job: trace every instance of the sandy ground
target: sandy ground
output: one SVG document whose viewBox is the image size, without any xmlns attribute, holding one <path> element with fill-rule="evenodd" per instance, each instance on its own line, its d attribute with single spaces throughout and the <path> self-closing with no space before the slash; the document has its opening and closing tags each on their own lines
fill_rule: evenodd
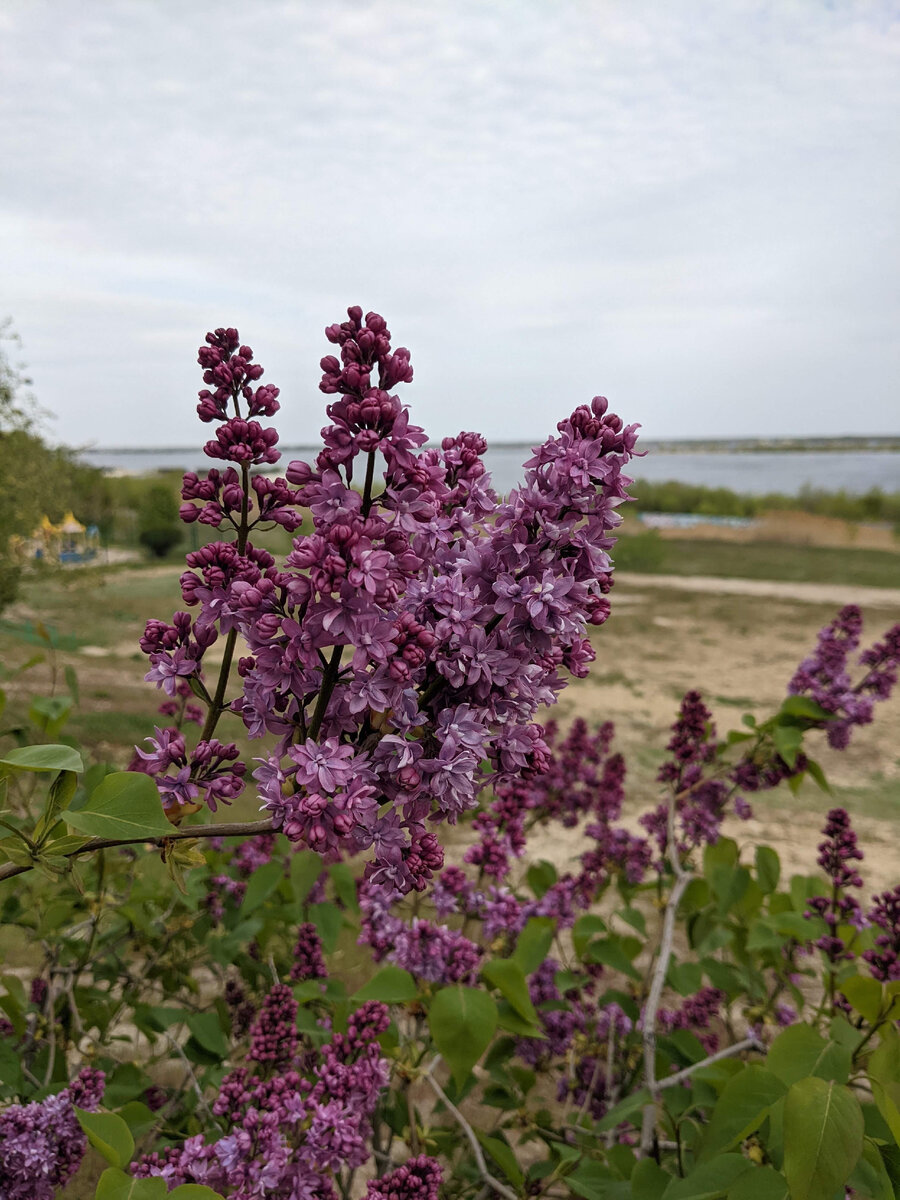
<svg viewBox="0 0 900 1200">
<path fill-rule="evenodd" d="M 598 657 L 587 680 L 574 682 L 562 695 L 556 714 L 565 722 L 579 715 L 592 723 L 611 719 L 616 725 L 616 744 L 625 754 L 629 767 L 627 814 L 629 824 L 661 797 L 655 777 L 681 697 L 690 687 L 701 690 L 722 735 L 740 726 L 742 713 L 751 712 L 761 721 L 779 707 L 797 663 L 813 648 L 818 630 L 846 603 L 859 603 L 867 619 L 862 645 L 867 646 L 900 619 L 900 591 L 730 579 L 687 578 L 620 574 L 613 595 L 613 617 L 593 638 Z M 753 799 L 754 819 L 728 822 L 728 832 L 751 851 L 760 841 L 775 845 L 789 871 L 813 871 L 824 815 L 831 805 L 845 805 L 853 815 L 866 856 L 863 872 L 868 889 L 882 890 L 900 881 L 900 687 L 891 700 L 878 706 L 873 724 L 856 730 L 849 749 L 843 752 L 832 751 L 821 735 L 808 739 L 813 756 L 821 763 L 835 792 L 829 797 L 808 780 L 795 798 L 786 787 Z M 578 852 L 578 837 L 556 830 L 538 851 L 562 865 Z"/>
<path fill-rule="evenodd" d="M 829 584 L 773 581 L 702 576 L 648 575 L 618 571 L 616 575 L 617 584 L 625 588 L 649 584 L 655 588 L 677 589 L 683 592 L 779 599 L 807 603 L 841 606 L 856 603 L 865 609 L 885 609 L 893 611 L 900 620 L 900 589 Z"/>
</svg>

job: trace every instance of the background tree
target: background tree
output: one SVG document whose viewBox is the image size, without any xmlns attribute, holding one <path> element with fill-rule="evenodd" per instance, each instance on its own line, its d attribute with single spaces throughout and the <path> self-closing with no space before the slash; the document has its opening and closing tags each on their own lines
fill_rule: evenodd
<svg viewBox="0 0 900 1200">
<path fill-rule="evenodd" d="M 47 415 L 37 404 L 30 390 L 31 381 L 15 358 L 20 340 L 8 319 L 0 324 L 0 611 L 15 599 L 22 565 L 14 551 L 14 539 L 30 537 L 44 513 L 53 521 L 59 520 L 71 509 L 85 525 L 95 524 L 105 533 L 112 509 L 109 483 L 100 471 L 78 461 L 74 452 L 66 447 L 49 447 L 42 437 L 41 426 Z"/>
<path fill-rule="evenodd" d="M 179 524 L 178 507 L 169 488 L 159 483 L 149 488 L 142 500 L 138 524 L 138 536 L 140 543 L 158 557 L 162 558 L 182 541 L 182 531 Z"/>
</svg>

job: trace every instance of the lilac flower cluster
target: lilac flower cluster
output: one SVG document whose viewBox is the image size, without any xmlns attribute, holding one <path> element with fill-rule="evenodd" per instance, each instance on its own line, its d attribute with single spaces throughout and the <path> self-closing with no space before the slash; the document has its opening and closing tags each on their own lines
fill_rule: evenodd
<svg viewBox="0 0 900 1200">
<path fill-rule="evenodd" d="M 239 659 L 242 693 L 233 704 L 253 737 L 272 732 L 278 744 L 254 774 L 264 806 L 289 838 L 332 859 L 372 848 L 369 880 L 393 893 L 422 889 L 443 861 L 428 819 L 453 821 L 476 804 L 481 788 L 538 773 L 547 765 L 547 745 L 534 717 L 539 706 L 554 701 L 567 673 L 582 675 L 593 655 L 585 627 L 606 621 L 612 575 L 609 553 L 628 481 L 622 470 L 634 451 L 635 427 L 624 427 L 601 397 L 577 409 L 527 463 L 524 484 L 499 504 L 484 467 L 485 439 L 467 432 L 423 451 L 425 437 L 391 389 L 413 379 L 408 350 L 394 349 L 383 317 L 351 307 L 347 319 L 325 333 L 340 353 L 323 358 L 321 390 L 331 397 L 321 451 L 314 463 L 291 462 L 282 482 L 250 486 L 248 464 L 274 461 L 275 435 L 249 418 L 275 412 L 277 389 L 252 388 L 262 372 L 234 329 L 217 329 L 199 355 L 207 387 L 200 394 L 200 417 L 223 422 L 206 452 L 236 464 L 222 472 L 185 476 L 185 519 L 234 528 L 238 537 L 194 553 L 182 582 L 184 601 L 198 614 L 177 613 L 173 625 L 151 621 L 142 643 L 151 667 L 147 677 L 173 696 L 183 680 L 193 680 L 217 632 L 241 636 L 248 652 Z M 195 754 L 172 762 L 156 746 L 145 761 L 177 816 L 193 803 L 206 780 Z M 296 529 L 285 513 L 308 513 L 313 529 L 296 538 L 281 570 L 245 538 L 254 523 L 266 517 Z M 483 855 L 497 871 L 508 847 L 514 853 L 521 835 L 514 823 Z M 206 798 L 231 798 L 224 782 Z M 385 467 L 376 488 L 376 454 Z M 362 491 L 353 486 L 359 459 Z"/>
<path fill-rule="evenodd" d="M 362 890 L 360 897 L 362 920 L 359 942 L 370 946 L 376 961 L 387 959 L 425 981 L 444 984 L 473 982 L 479 968 L 483 953 L 482 948 L 462 934 L 443 925 L 416 917 L 409 923 L 391 911 L 391 905 L 381 888 L 369 886 Z"/>
<path fill-rule="evenodd" d="M 731 794 L 728 781 L 710 776 L 709 767 L 716 759 L 719 747 L 712 715 L 698 692 L 690 691 L 684 696 L 667 748 L 671 756 L 659 770 L 657 778 L 671 789 L 675 798 L 676 839 L 679 852 L 684 853 L 694 847 L 716 842 Z M 641 817 L 641 824 L 655 837 L 661 856 L 665 854 L 669 838 L 668 819 L 669 805 L 665 802 L 652 812 Z"/>
<path fill-rule="evenodd" d="M 657 1020 L 660 1028 L 666 1032 L 677 1030 L 687 1030 L 694 1033 L 708 1054 L 712 1054 L 717 1050 L 719 1043 L 718 1035 L 709 1029 L 712 1022 L 719 1017 L 727 995 L 719 989 L 711 986 L 703 986 L 692 996 L 687 997 L 678 1010 L 663 1008 L 658 1009 Z"/>
<path fill-rule="evenodd" d="M 300 924 L 296 943 L 293 950 L 293 962 L 290 972 L 290 979 L 294 982 L 325 978 L 327 973 L 322 951 L 322 943 L 315 925 L 309 922 Z"/>
<path fill-rule="evenodd" d="M 260 1011 L 250 1030 L 251 1039 L 248 1060 L 276 1068 L 288 1064 L 295 1056 L 297 1045 L 297 1034 L 296 1021 L 298 1005 L 289 987 L 284 984 L 277 984 L 268 992 Z"/>
<path fill-rule="evenodd" d="M 824 952 L 830 962 L 835 963 L 853 957 L 838 931 L 840 925 L 862 926 L 863 919 L 859 901 L 848 889 L 862 887 L 863 881 L 854 863 L 863 859 L 863 853 L 858 847 L 856 834 L 852 829 L 849 816 L 844 809 L 834 808 L 828 812 L 823 841 L 819 846 L 818 864 L 825 872 L 831 885 L 830 895 L 813 897 L 808 900 L 807 916 L 820 916 L 825 922 L 829 931 L 815 941 L 816 947 Z"/>
<path fill-rule="evenodd" d="M 67 1088 L 39 1102 L 10 1106 L 0 1112 L 0 1196 L 5 1200 L 52 1200 L 58 1191 L 77 1171 L 87 1147 L 87 1141 L 74 1112 L 75 1106 L 93 1112 L 99 1105 L 105 1085 L 103 1072 L 85 1068 Z"/>
<path fill-rule="evenodd" d="M 367 1187 L 366 1200 L 438 1200 L 439 1190 L 442 1180 L 442 1171 L 440 1165 L 435 1159 L 425 1155 L 419 1155 L 410 1158 L 401 1166 L 379 1178 L 368 1182 Z"/>
<path fill-rule="evenodd" d="M 178 678 L 175 683 L 174 698 L 163 702 L 158 709 L 159 714 L 171 718 L 176 728 L 180 729 L 184 722 L 203 726 L 203 711 L 200 706 L 189 702 L 189 698 L 194 696 L 187 678 Z M 130 770 L 138 769 L 131 765 Z"/>
<path fill-rule="evenodd" d="M 152 775 L 156 781 L 163 805 L 172 820 L 199 809 L 198 796 L 202 798 L 212 812 L 216 812 L 219 803 L 230 804 L 243 790 L 246 765 L 239 760 L 239 751 L 235 743 L 225 744 L 216 739 L 201 740 L 189 754 L 184 736 L 176 727 L 157 728 L 155 738 L 148 737 L 149 751 L 136 747 L 131 768 Z"/>
<path fill-rule="evenodd" d="M 161 1176 L 171 1188 L 183 1183 L 201 1183 L 228 1195 L 252 1197 L 263 1195 L 286 1200 L 300 1195 L 315 1200 L 333 1200 L 336 1194 L 332 1182 L 335 1172 L 359 1167 L 370 1157 L 371 1119 L 377 1099 L 389 1076 L 376 1039 L 389 1025 L 387 1008 L 371 1001 L 351 1017 L 347 1034 L 337 1034 L 321 1049 L 311 1079 L 302 1072 L 296 1054 L 296 1033 L 291 1033 L 297 1009 L 288 988 L 277 984 L 268 995 L 253 1032 L 253 1047 L 247 1060 L 255 1066 L 237 1068 L 224 1078 L 212 1111 L 227 1127 L 224 1136 L 207 1143 L 202 1134 L 187 1138 L 181 1146 L 144 1156 L 131 1168 L 137 1177 Z M 289 1054 L 274 1046 L 276 1036 L 290 1044 Z M 424 1195 L 410 1181 L 410 1196 Z M 423 1181 L 430 1176 L 424 1167 L 419 1173 Z"/>
<path fill-rule="evenodd" d="M 900 979 L 900 884 L 892 890 L 876 896 L 868 915 L 868 922 L 880 931 L 876 936 L 874 947 L 863 952 L 862 956 L 869 965 L 873 977 L 884 982 L 892 982 Z"/>
<path fill-rule="evenodd" d="M 560 964 L 549 957 L 529 979 L 530 997 L 538 1012 L 544 1038 L 518 1038 L 515 1052 L 531 1066 L 544 1069 L 563 1058 L 571 1058 L 570 1052 L 578 1048 L 574 1063 L 559 1079 L 556 1095 L 560 1101 L 569 1101 L 598 1119 L 604 1116 L 626 1070 L 627 1054 L 624 1049 L 625 1040 L 633 1029 L 633 1022 L 616 1002 L 598 1006 L 594 996 L 595 984 L 589 975 L 582 976 L 576 987 L 567 991 L 565 1005 L 555 979 Z"/>
<path fill-rule="evenodd" d="M 900 666 L 900 623 L 889 629 L 881 642 L 875 644 L 860 655 L 858 661 L 866 670 L 857 683 L 852 682 L 848 661 L 859 645 L 862 629 L 862 614 L 856 605 L 847 605 L 834 620 L 820 631 L 816 650 L 801 663 L 789 686 L 790 694 L 807 694 L 834 717 L 827 723 L 827 738 L 832 747 L 843 750 L 848 745 L 853 727 L 871 723 L 875 703 L 889 698 L 897 679 Z"/>
</svg>

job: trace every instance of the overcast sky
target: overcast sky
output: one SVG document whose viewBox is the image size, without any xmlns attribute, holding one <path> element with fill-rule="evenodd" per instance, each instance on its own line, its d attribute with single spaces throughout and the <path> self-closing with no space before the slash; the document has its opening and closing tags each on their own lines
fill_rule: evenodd
<svg viewBox="0 0 900 1200">
<path fill-rule="evenodd" d="M 211 326 L 235 324 L 282 392 L 282 442 L 309 441 L 324 422 L 317 361 L 328 351 L 321 330 L 355 302 L 386 315 L 396 343 L 410 347 L 417 380 L 402 395 L 433 438 L 475 427 L 494 440 L 540 439 L 575 405 L 600 392 L 651 437 L 900 432 L 900 5 L 894 3 L 593 0 L 243 0 L 4 0 L 0 12 L 0 314 L 14 318 L 39 401 L 56 414 L 53 437 L 75 445 L 192 445 L 210 434 L 195 421 L 196 348 Z"/>
</svg>

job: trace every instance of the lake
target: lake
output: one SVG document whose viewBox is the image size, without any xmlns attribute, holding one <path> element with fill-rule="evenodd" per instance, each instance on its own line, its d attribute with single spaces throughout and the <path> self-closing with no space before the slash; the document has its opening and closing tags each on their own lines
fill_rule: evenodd
<svg viewBox="0 0 900 1200">
<path fill-rule="evenodd" d="M 900 452 L 890 451 L 727 452 L 658 450 L 633 461 L 629 472 L 635 477 L 657 482 L 672 480 L 714 487 L 725 487 L 739 493 L 764 494 L 772 491 L 795 496 L 806 486 L 829 491 L 844 491 L 860 494 L 876 486 L 887 492 L 900 491 Z M 203 471 L 222 464 L 205 458 L 199 448 L 158 450 L 85 450 L 80 457 L 89 464 L 116 472 L 135 473 L 166 469 Z M 528 446 L 495 445 L 487 451 L 486 462 L 493 475 L 495 487 L 505 494 L 522 478 L 522 464 L 531 454 Z M 284 446 L 282 466 L 296 458 L 314 458 L 316 447 Z"/>
</svg>

